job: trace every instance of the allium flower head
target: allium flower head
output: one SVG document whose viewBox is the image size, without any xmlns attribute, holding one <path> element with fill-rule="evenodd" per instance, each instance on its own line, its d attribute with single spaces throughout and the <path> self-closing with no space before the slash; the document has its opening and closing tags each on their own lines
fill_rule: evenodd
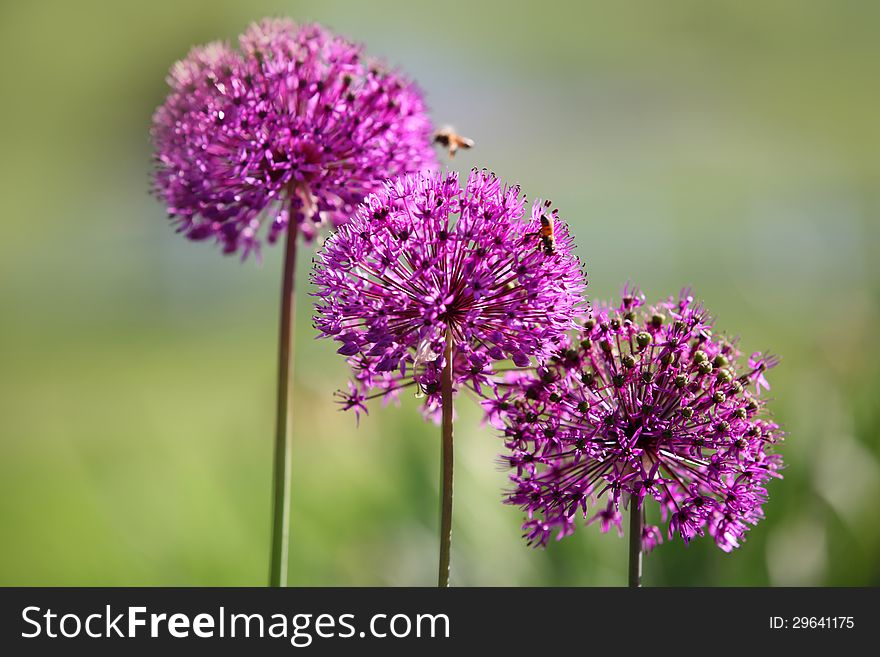
<svg viewBox="0 0 880 657">
<path fill-rule="evenodd" d="M 219 42 L 196 48 L 172 68 L 168 80 L 170 94 L 154 116 L 152 133 L 156 151 L 155 189 L 179 227 L 190 239 L 217 239 L 228 254 L 241 250 L 244 255 L 259 247 L 261 225 L 268 220 L 267 239 L 273 243 L 293 219 L 307 240 L 313 238 L 319 226 L 327 222 L 335 226 L 346 220 L 363 197 L 387 177 L 437 165 L 431 143 L 431 127 L 420 91 L 411 82 L 390 71 L 380 61 L 365 59 L 359 47 L 315 25 L 299 26 L 290 21 L 278 19 L 252 24 L 241 37 L 238 52 Z"/>
<path fill-rule="evenodd" d="M 495 400 L 485 402 L 495 423 L 504 428 L 507 451 L 503 461 L 511 467 L 514 487 L 505 500 L 526 510 L 525 536 L 531 544 L 544 545 L 555 530 L 559 539 L 574 531 L 576 516 L 590 517 L 606 531 L 615 526 L 621 532 L 621 506 L 634 502 L 640 509 L 648 497 L 657 500 L 669 539 L 678 534 L 685 542 L 707 531 L 725 552 L 738 547 L 746 531 L 763 517 L 762 506 L 767 497 L 765 483 L 781 469 L 781 459 L 771 449 L 782 437 L 778 426 L 766 416 L 760 391 L 768 386 L 764 375 L 779 359 L 755 353 L 744 363 L 734 342 L 713 334 L 711 318 L 686 290 L 677 298 L 646 307 L 639 291 L 625 287 L 620 305 L 597 307 L 580 332 L 532 375 L 519 375 L 499 389 Z M 647 525 L 642 532 L 643 549 L 649 550 L 663 539 L 659 527 Z"/>
<path fill-rule="evenodd" d="M 313 278 L 319 299 L 315 322 L 320 334 L 340 342 L 339 352 L 349 358 L 357 383 L 343 399 L 345 407 L 361 410 L 369 389 L 392 395 L 410 382 L 426 395 L 426 410 L 430 413 L 438 409 L 440 380 L 447 336 L 454 345 L 453 368 L 455 384 L 465 384 L 477 390 L 492 382 L 494 362 L 511 360 L 518 367 L 529 365 L 532 358 L 549 358 L 580 314 L 585 282 L 568 230 L 548 203 L 536 201 L 528 214 L 518 186 L 507 187 L 491 173 L 473 170 L 463 190 L 455 173 L 402 176 L 368 197 L 351 220 L 330 236 L 318 256 Z"/>
</svg>

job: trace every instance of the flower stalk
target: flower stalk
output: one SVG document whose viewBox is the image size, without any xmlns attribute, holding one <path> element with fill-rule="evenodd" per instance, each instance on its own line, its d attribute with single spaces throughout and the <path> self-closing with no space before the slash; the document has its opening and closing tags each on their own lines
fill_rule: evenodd
<svg viewBox="0 0 880 657">
<path fill-rule="evenodd" d="M 444 588 L 449 586 L 453 498 L 454 454 L 453 449 L 453 374 L 452 370 L 453 356 L 453 346 L 452 331 L 447 331 L 444 357 L 446 362 L 441 375 L 441 404 L 442 414 L 441 431 L 442 435 L 440 483 L 441 487 L 440 504 L 440 546 L 439 553 L 438 586 Z"/>
<path fill-rule="evenodd" d="M 628 584 L 630 588 L 637 588 L 641 587 L 642 567 L 642 540 L 643 518 L 643 508 L 639 508 L 637 499 L 634 495 L 630 500 L 629 509 L 630 518 L 629 527 L 629 557 Z"/>
<path fill-rule="evenodd" d="M 272 527 L 269 586 L 274 587 L 286 587 L 288 579 L 291 471 L 293 406 L 292 402 L 293 348 L 295 309 L 295 282 L 297 223 L 291 220 L 287 230 L 282 282 L 278 362 L 276 431 L 275 440 L 274 459 Z M 292 220 L 292 209 L 289 215 Z"/>
</svg>

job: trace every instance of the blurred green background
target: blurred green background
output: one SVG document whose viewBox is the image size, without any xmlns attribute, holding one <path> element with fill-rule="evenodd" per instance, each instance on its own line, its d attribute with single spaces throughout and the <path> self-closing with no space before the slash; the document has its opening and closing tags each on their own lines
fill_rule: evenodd
<svg viewBox="0 0 880 657">
<path fill-rule="evenodd" d="M 746 350 L 770 350 L 785 357 L 771 378 L 776 416 L 787 430 L 785 481 L 772 483 L 766 519 L 738 552 L 726 556 L 707 541 L 666 543 L 645 559 L 648 585 L 880 585 L 880 426 L 878 349 L 880 131 L 877 123 L 880 4 L 863 2 L 296 2 L 211 2 L 76 2 L 4 3 L 0 15 L 2 237 L 0 260 L 0 585 L 263 585 L 267 572 L 277 310 L 281 250 L 267 248 L 263 265 L 224 257 L 212 245 L 190 243 L 173 232 L 159 203 L 148 195 L 150 113 L 164 99 L 166 70 L 194 44 L 235 37 L 252 20 L 269 14 L 321 21 L 403 68 L 424 87 L 436 123 L 452 123 L 479 144 L 453 161 L 456 167 L 488 166 L 533 196 L 551 197 L 573 228 L 588 266 L 592 298 L 610 298 L 629 279 L 657 298 L 689 283 Z M 336 412 L 330 393 L 346 381 L 346 368 L 331 343 L 315 342 L 303 287 L 298 308 L 291 584 L 298 585 L 432 585 L 436 558 L 438 430 L 422 421 L 412 398 L 399 409 L 375 407 L 356 429 L 353 416 Z M 626 542 L 591 528 L 544 551 L 529 550 L 520 539 L 520 512 L 499 503 L 506 476 L 495 463 L 500 440 L 482 428 L 474 403 L 460 399 L 452 582 L 457 585 L 617 585 L 625 582 Z"/>
</svg>

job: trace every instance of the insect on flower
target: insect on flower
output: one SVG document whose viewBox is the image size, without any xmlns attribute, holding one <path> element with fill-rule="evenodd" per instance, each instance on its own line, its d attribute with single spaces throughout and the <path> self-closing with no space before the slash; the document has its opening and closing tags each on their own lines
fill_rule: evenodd
<svg viewBox="0 0 880 657">
<path fill-rule="evenodd" d="M 550 256 L 556 254 L 556 243 L 555 236 L 554 219 L 558 211 L 554 209 L 549 216 L 545 213 L 540 214 L 540 227 L 537 232 L 527 233 L 525 237 L 538 237 L 541 242 L 541 248 L 546 255 Z M 550 207 L 551 202 L 549 200 L 544 203 L 545 210 Z"/>
</svg>

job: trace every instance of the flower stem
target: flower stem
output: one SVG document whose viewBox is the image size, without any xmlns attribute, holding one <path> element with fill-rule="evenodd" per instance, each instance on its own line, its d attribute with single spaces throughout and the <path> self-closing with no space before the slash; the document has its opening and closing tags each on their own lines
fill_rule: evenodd
<svg viewBox="0 0 880 657">
<path fill-rule="evenodd" d="M 274 587 L 287 587 L 289 540 L 292 436 L 292 414 L 293 334 L 295 307 L 294 290 L 298 225 L 291 215 L 287 232 L 283 270 L 279 337 L 276 430 L 274 457 L 273 498 L 273 519 L 269 586 Z"/>
<path fill-rule="evenodd" d="M 642 565 L 642 541 L 643 509 L 638 507 L 636 498 L 631 497 L 629 504 L 630 508 L 629 537 L 629 587 L 634 588 L 641 587 Z"/>
<path fill-rule="evenodd" d="M 453 450 L 453 374 L 452 369 L 453 347 L 452 335 L 449 331 L 446 338 L 445 363 L 441 376 L 442 431 L 441 470 L 440 546 L 439 554 L 438 587 L 449 587 L 453 497 L 453 469 L 454 465 Z"/>
</svg>

